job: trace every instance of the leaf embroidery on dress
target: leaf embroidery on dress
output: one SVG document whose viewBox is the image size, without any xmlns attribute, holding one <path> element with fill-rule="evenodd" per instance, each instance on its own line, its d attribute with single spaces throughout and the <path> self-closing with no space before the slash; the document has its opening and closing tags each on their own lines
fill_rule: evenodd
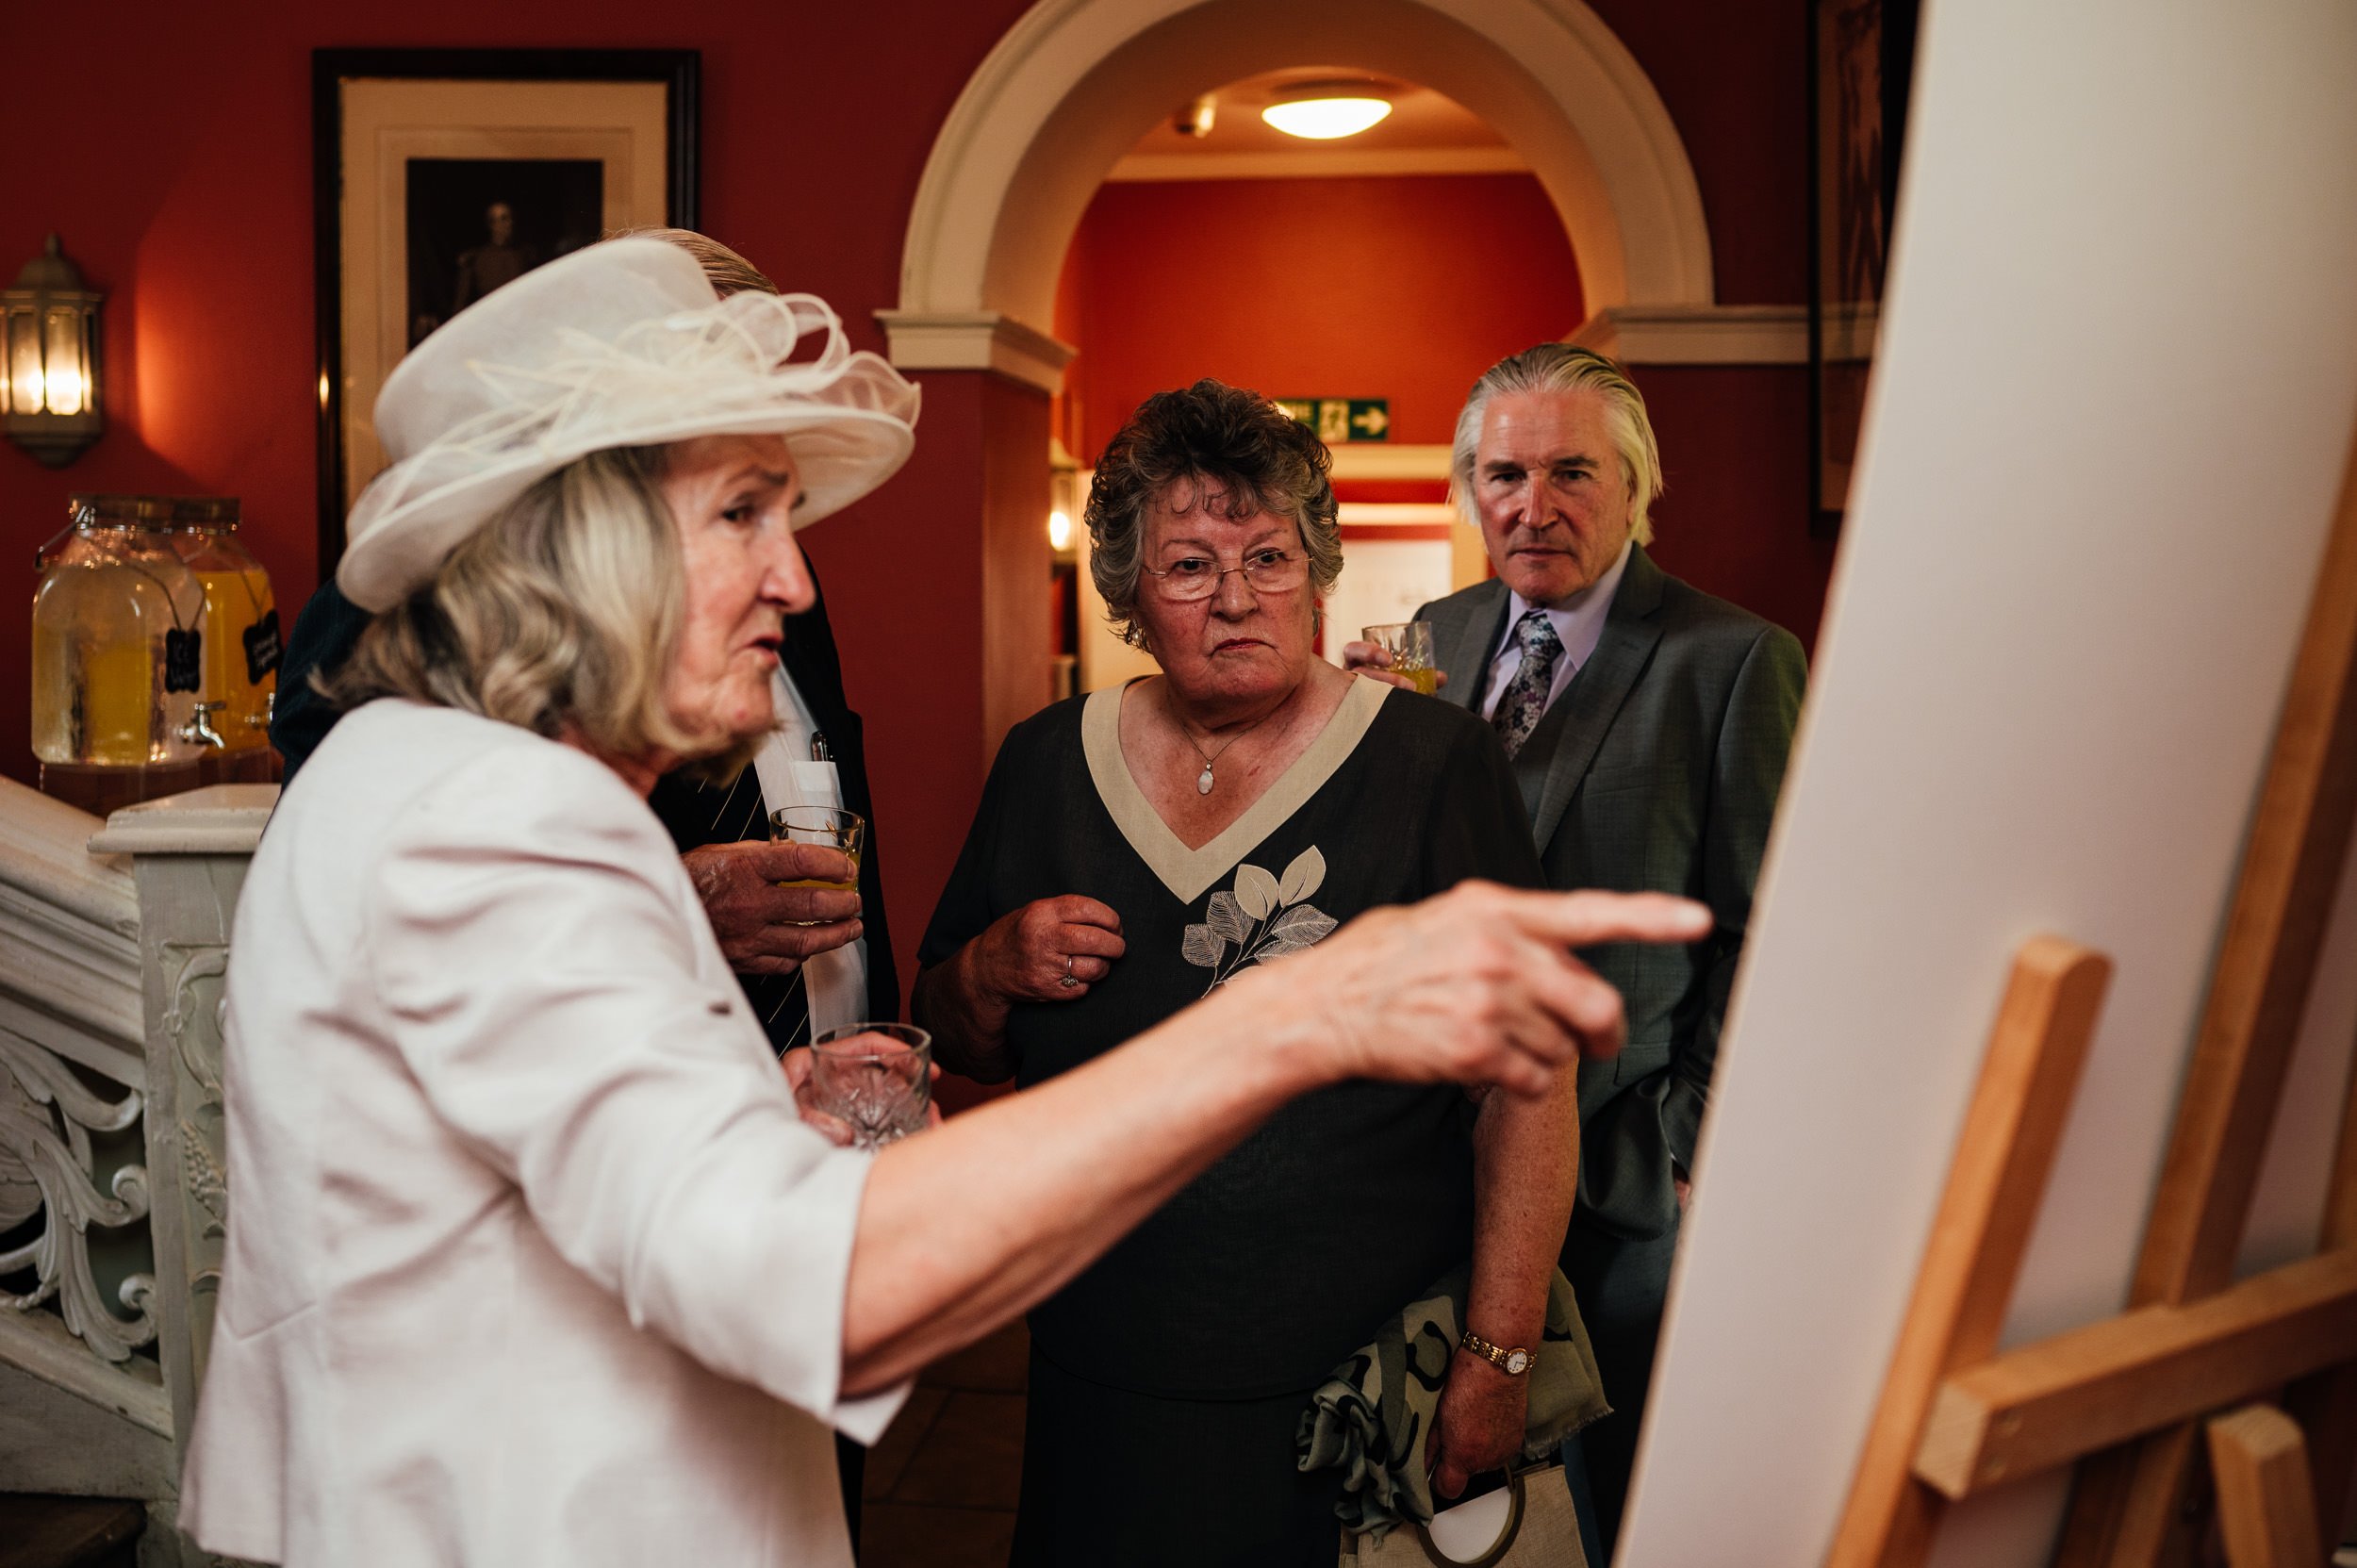
<svg viewBox="0 0 2357 1568">
<path fill-rule="evenodd" d="M 1307 949 L 1334 930 L 1340 922 L 1306 902 L 1322 884 L 1327 867 L 1321 852 L 1312 845 L 1289 864 L 1280 879 L 1249 863 L 1238 866 L 1233 891 L 1222 889 L 1209 896 L 1206 922 L 1187 925 L 1182 941 L 1182 955 L 1188 963 L 1213 970 L 1207 995 L 1250 964 L 1263 963 Z"/>
</svg>

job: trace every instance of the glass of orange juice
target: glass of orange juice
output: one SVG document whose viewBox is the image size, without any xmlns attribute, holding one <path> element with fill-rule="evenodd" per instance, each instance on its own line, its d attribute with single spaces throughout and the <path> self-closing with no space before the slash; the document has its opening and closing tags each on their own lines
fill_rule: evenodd
<svg viewBox="0 0 2357 1568">
<path fill-rule="evenodd" d="M 837 808 L 795 805 L 770 813 L 771 841 L 816 845 L 838 850 L 851 862 L 850 881 L 803 879 L 781 883 L 782 886 L 817 887 L 854 892 L 867 822 L 859 814 Z"/>
<path fill-rule="evenodd" d="M 1386 653 L 1388 668 L 1408 678 L 1419 693 L 1437 696 L 1438 682 L 1431 625 L 1425 621 L 1365 626 L 1361 632 L 1361 638 Z"/>
</svg>

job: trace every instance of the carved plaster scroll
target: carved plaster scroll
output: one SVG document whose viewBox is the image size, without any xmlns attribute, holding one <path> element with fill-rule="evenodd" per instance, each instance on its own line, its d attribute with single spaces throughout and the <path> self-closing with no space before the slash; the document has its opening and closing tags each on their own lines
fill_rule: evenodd
<svg viewBox="0 0 2357 1568">
<path fill-rule="evenodd" d="M 146 1167 L 133 1164 L 117 1170 L 101 1193 L 92 1158 L 91 1134 L 120 1132 L 138 1124 L 145 1102 L 137 1088 L 111 1101 L 91 1089 L 56 1053 L 12 1032 L 0 1032 L 0 1220 L 12 1229 L 39 1220 L 39 1228 L 28 1241 L 0 1252 L 0 1277 L 32 1269 L 34 1285 L 21 1294 L 0 1294 L 0 1310 L 31 1311 L 55 1298 L 70 1330 L 107 1362 L 119 1362 L 157 1338 L 154 1277 L 137 1272 L 124 1281 L 117 1299 L 132 1314 L 126 1319 L 107 1309 L 93 1277 L 89 1249 L 89 1228 L 123 1229 L 145 1219 L 149 1205 Z"/>
<path fill-rule="evenodd" d="M 201 1385 L 225 1243 L 228 1204 L 222 1063 L 225 1027 L 226 944 L 207 941 L 166 941 L 161 949 L 168 1003 L 161 1019 L 173 1080 L 171 1128 L 178 1153 L 173 1202 L 177 1205 L 177 1265 L 165 1265 L 165 1248 L 159 1247 L 158 1267 L 172 1267 L 188 1305 L 192 1381 Z"/>
</svg>

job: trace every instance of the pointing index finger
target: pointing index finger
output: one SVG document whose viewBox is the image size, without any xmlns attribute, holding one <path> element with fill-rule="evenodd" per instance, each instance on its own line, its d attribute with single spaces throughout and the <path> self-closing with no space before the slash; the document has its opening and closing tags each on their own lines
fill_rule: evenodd
<svg viewBox="0 0 2357 1568">
<path fill-rule="evenodd" d="M 1554 893 L 1512 891 L 1507 893 L 1508 916 L 1528 937 L 1564 947 L 1576 948 L 1612 942 L 1689 943 L 1709 935 L 1715 921 L 1708 907 L 1689 899 L 1660 893 L 1622 894 L 1594 891 Z"/>
</svg>

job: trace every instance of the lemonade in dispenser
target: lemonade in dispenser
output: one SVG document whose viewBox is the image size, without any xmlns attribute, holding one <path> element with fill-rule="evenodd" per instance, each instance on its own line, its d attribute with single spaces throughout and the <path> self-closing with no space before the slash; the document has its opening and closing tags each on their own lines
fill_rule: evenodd
<svg viewBox="0 0 2357 1568">
<path fill-rule="evenodd" d="M 239 539 L 239 503 L 236 499 L 182 499 L 173 503 L 174 546 L 183 561 L 196 576 L 204 595 L 203 686 L 200 710 L 205 729 L 219 736 L 218 751 L 206 760 L 221 781 L 266 782 L 276 778 L 269 734 L 281 652 L 279 619 L 268 573 Z"/>
<path fill-rule="evenodd" d="M 192 767 L 207 746 L 194 732 L 203 677 L 204 588 L 171 546 L 171 501 L 153 497 L 75 496 L 70 528 L 37 557 L 42 572 L 33 606 L 32 747 L 45 769 L 150 769 Z"/>
</svg>

